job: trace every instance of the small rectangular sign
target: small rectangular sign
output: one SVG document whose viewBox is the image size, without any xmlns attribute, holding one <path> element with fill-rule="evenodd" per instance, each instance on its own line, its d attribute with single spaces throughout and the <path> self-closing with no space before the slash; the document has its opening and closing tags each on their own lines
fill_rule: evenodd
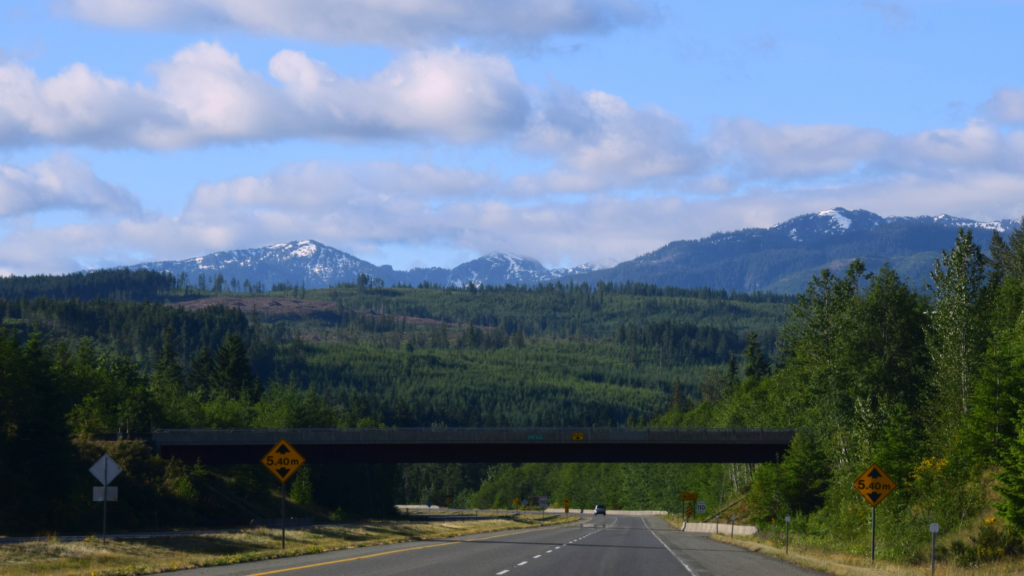
<svg viewBox="0 0 1024 576">
<path fill-rule="evenodd" d="M 549 500 L 547 496 L 542 496 L 538 498 L 538 504 L 542 509 L 546 509 L 548 507 L 549 501 Z"/>
<path fill-rule="evenodd" d="M 706 503 L 702 501 L 698 501 L 697 503 L 696 501 L 696 513 L 702 515 L 706 513 Z"/>
<path fill-rule="evenodd" d="M 698 497 L 698 493 L 689 493 L 683 492 L 685 493 L 681 493 L 680 498 L 681 501 L 696 501 Z"/>
<path fill-rule="evenodd" d="M 576 432 L 572 433 L 572 440 L 575 441 L 580 441 L 584 440 L 584 434 L 581 432 Z"/>
<path fill-rule="evenodd" d="M 108 486 L 104 487 L 93 487 L 93 502 L 100 502 L 105 501 L 116 502 L 118 499 L 118 487 L 114 487 Z"/>
</svg>

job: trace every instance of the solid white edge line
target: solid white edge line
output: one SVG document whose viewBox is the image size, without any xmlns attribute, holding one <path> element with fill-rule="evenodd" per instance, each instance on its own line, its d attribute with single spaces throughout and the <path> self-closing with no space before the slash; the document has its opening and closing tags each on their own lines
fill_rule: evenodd
<svg viewBox="0 0 1024 576">
<path fill-rule="evenodd" d="M 641 518 L 645 526 L 658 541 L 669 551 L 672 556 L 676 558 L 691 575 L 692 576 L 697 576 L 695 572 L 673 551 L 667 546 L 647 524 L 645 519 L 641 515 Z"/>
</svg>

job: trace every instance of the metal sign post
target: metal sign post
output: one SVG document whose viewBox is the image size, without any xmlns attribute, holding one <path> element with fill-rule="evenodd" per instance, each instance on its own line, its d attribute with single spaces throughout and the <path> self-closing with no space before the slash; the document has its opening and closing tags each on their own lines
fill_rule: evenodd
<svg viewBox="0 0 1024 576">
<path fill-rule="evenodd" d="M 306 461 L 283 437 L 263 458 L 261 462 L 281 483 L 281 506 L 282 550 L 285 550 L 285 483 Z"/>
<path fill-rule="evenodd" d="M 730 518 L 731 526 L 731 533 L 730 537 L 732 538 L 734 537 L 735 521 L 735 516 L 731 516 Z"/>
<path fill-rule="evenodd" d="M 854 489 L 863 496 L 872 507 L 871 524 L 871 559 L 873 564 L 875 557 L 876 507 L 876 506 L 897 488 L 896 484 L 877 464 L 873 464 L 854 481 Z"/>
<path fill-rule="evenodd" d="M 103 503 L 103 542 L 105 545 L 107 528 L 107 500 L 117 500 L 117 491 L 116 487 L 108 487 L 109 483 L 123 470 L 109 454 L 105 453 L 89 470 L 102 484 L 100 490 L 103 494 L 99 494 L 94 488 L 94 501 L 101 500 Z M 102 498 L 97 498 L 98 494 Z"/>
<path fill-rule="evenodd" d="M 791 517 L 787 516 L 784 518 L 786 526 L 786 553 L 788 556 L 789 548 L 789 532 Z"/>
<path fill-rule="evenodd" d="M 939 523 L 931 523 L 929 527 L 931 535 L 931 574 L 934 575 L 935 571 L 935 557 L 936 537 L 939 532 L 940 528 Z"/>
</svg>

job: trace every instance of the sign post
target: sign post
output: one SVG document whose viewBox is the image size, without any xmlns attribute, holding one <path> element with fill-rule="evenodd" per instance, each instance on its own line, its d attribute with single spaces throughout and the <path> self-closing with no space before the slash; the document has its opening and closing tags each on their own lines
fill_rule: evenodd
<svg viewBox="0 0 1024 576">
<path fill-rule="evenodd" d="M 935 557 L 936 537 L 939 532 L 940 528 L 939 523 L 931 523 L 929 527 L 931 535 L 931 574 L 934 575 L 935 571 Z"/>
<path fill-rule="evenodd" d="M 117 487 L 108 487 L 109 483 L 123 470 L 113 459 L 107 452 L 88 470 L 101 482 L 102 487 L 93 489 L 93 501 L 103 501 L 103 542 L 105 544 L 107 528 L 107 501 L 117 501 Z"/>
<path fill-rule="evenodd" d="M 731 526 L 731 533 L 730 537 L 733 538 L 734 536 L 735 520 L 735 516 L 731 516 L 730 518 Z"/>
<path fill-rule="evenodd" d="M 285 483 L 306 461 L 283 437 L 261 460 L 262 464 L 281 482 L 282 550 L 285 550 Z"/>
<path fill-rule="evenodd" d="M 564 509 L 566 514 L 570 513 L 569 512 L 569 507 L 571 502 L 569 498 L 565 498 L 563 501 Z"/>
<path fill-rule="evenodd" d="M 868 502 L 872 506 L 871 529 L 871 561 L 875 560 L 875 531 L 876 525 L 875 518 L 876 506 L 896 489 L 897 485 L 877 464 L 873 464 L 855 480 L 854 487 Z"/>
</svg>

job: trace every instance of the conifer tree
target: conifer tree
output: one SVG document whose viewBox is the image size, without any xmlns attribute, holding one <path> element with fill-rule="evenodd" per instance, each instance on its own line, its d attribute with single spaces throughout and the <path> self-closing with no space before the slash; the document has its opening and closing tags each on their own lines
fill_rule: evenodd
<svg viewBox="0 0 1024 576">
<path fill-rule="evenodd" d="M 931 276 L 932 307 L 927 342 L 934 370 L 932 381 L 935 392 L 932 404 L 932 412 L 936 425 L 933 429 L 933 437 L 945 450 L 953 449 L 953 445 L 964 440 L 965 424 L 972 407 L 975 382 L 979 375 L 981 361 L 987 335 L 986 316 L 989 292 L 986 288 L 985 259 L 978 246 L 974 244 L 971 230 L 960 228 L 953 249 L 936 260 Z"/>
</svg>

